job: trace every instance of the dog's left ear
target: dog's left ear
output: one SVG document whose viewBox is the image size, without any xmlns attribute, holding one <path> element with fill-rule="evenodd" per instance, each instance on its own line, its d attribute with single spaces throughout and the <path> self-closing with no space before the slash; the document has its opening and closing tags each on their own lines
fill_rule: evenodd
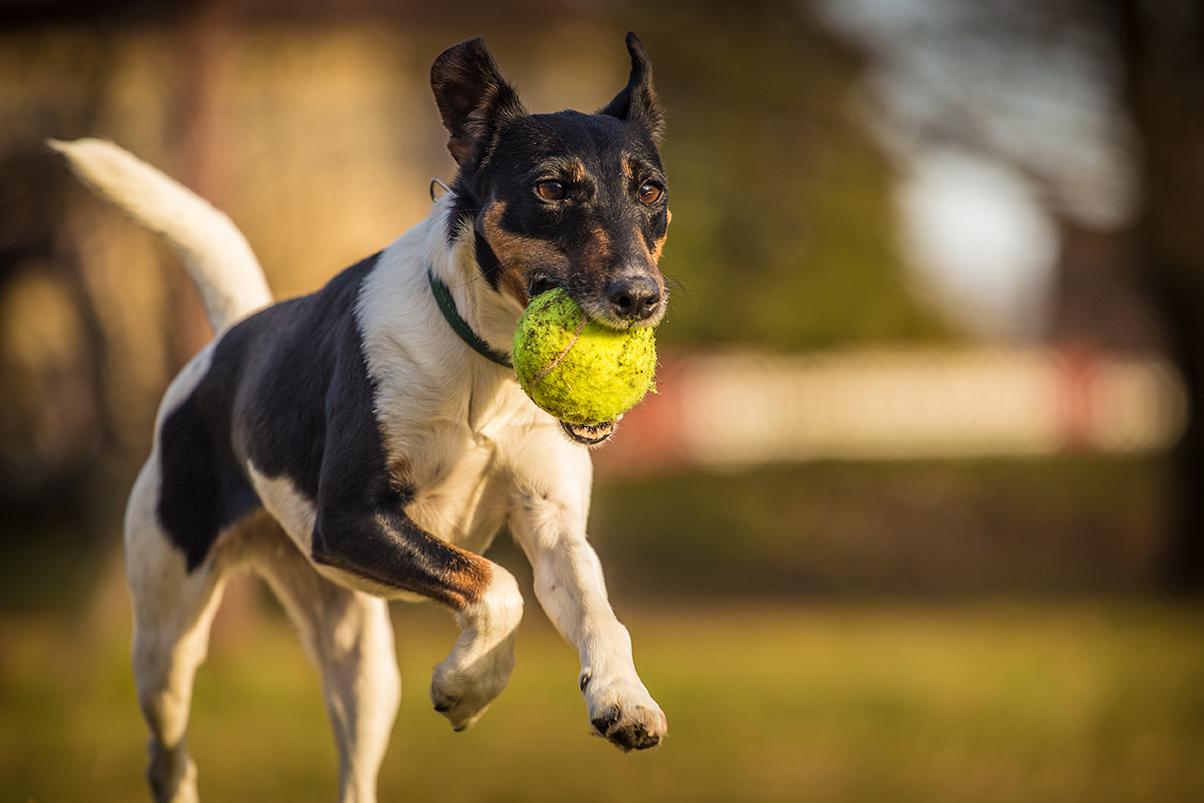
<svg viewBox="0 0 1204 803">
<path fill-rule="evenodd" d="M 626 34 L 626 45 L 631 57 L 631 69 L 628 84 L 598 113 L 641 124 L 648 130 L 655 142 L 659 143 L 664 133 L 663 114 L 653 86 L 651 62 L 641 41 L 633 31 Z"/>
<path fill-rule="evenodd" d="M 446 50 L 437 57 L 431 68 L 431 85 L 444 124 L 449 134 L 448 149 L 461 167 L 473 165 L 481 155 L 498 126 L 507 119 L 526 114 L 514 88 L 504 79 L 482 39 L 478 37 L 460 43 Z"/>
</svg>

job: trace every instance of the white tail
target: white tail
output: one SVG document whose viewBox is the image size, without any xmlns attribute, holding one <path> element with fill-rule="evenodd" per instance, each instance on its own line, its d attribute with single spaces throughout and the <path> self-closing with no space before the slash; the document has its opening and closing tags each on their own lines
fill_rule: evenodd
<svg viewBox="0 0 1204 803">
<path fill-rule="evenodd" d="M 68 142 L 48 140 L 48 145 L 66 157 L 74 173 L 97 194 L 116 205 L 135 221 L 160 236 L 179 252 L 190 275 L 200 290 L 207 315 L 216 332 L 270 303 L 272 298 L 261 267 L 245 238 L 226 215 L 180 184 L 111 142 L 90 138 Z"/>
</svg>

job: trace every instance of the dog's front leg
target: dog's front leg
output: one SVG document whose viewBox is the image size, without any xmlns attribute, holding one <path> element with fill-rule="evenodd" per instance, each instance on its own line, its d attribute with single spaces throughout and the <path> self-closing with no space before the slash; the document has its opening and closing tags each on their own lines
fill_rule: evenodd
<svg viewBox="0 0 1204 803">
<path fill-rule="evenodd" d="M 511 530 L 533 566 L 535 595 L 560 634 L 578 649 L 582 668 L 577 682 L 586 698 L 592 728 L 623 750 L 650 748 L 659 744 L 667 731 L 667 719 L 644 685 L 635 668 L 629 631 L 617 619 L 609 603 L 600 561 L 587 540 L 585 527 L 588 510 L 591 471 L 587 451 L 567 443 L 557 432 L 537 454 L 530 454 L 519 473 L 517 495 L 510 519 Z"/>
<path fill-rule="evenodd" d="M 441 540 L 412 521 L 404 510 L 413 493 L 395 473 L 387 470 L 377 422 L 362 415 L 362 408 L 346 404 L 330 406 L 327 431 L 340 435 L 329 440 L 322 459 L 310 557 L 319 570 L 342 584 L 385 597 L 420 596 L 438 601 L 453 610 L 462 631 L 449 655 L 435 670 L 430 692 L 435 708 L 447 718 L 455 730 L 462 730 L 475 722 L 506 685 L 514 664 L 514 643 L 524 604 L 515 578 L 501 566 L 481 556 Z M 370 389 L 360 389 L 367 398 Z"/>
<path fill-rule="evenodd" d="M 459 731 L 474 723 L 506 684 L 514 665 L 514 641 L 524 605 L 514 577 L 499 564 L 444 542 L 423 531 L 398 509 L 399 505 L 392 503 L 375 508 L 320 512 L 315 526 L 312 557 L 319 568 L 344 584 L 386 597 L 412 593 L 439 601 L 452 609 L 462 630 L 449 656 L 436 668 L 430 689 L 434 706 Z"/>
</svg>

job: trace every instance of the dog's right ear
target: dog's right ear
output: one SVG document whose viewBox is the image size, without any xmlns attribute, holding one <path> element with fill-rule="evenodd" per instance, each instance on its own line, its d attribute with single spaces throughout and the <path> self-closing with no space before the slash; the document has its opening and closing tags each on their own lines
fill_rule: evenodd
<svg viewBox="0 0 1204 803">
<path fill-rule="evenodd" d="M 658 144 L 664 133 L 663 114 L 653 85 L 651 61 L 642 42 L 633 31 L 626 34 L 626 44 L 631 60 L 631 67 L 628 83 L 599 113 L 627 121 L 633 121 L 642 125 Z"/>
<path fill-rule="evenodd" d="M 448 149 L 457 163 L 463 167 L 473 165 L 480 157 L 498 125 L 506 120 L 526 113 L 514 89 L 501 75 L 482 38 L 478 37 L 460 43 L 446 50 L 437 57 L 431 68 L 431 85 L 444 124 L 449 134 Z"/>
</svg>

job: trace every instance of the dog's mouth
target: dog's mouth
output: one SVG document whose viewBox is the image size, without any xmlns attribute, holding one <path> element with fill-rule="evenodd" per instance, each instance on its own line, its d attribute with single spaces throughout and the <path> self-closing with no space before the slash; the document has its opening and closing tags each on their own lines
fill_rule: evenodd
<svg viewBox="0 0 1204 803">
<path fill-rule="evenodd" d="M 577 424 L 561 421 L 560 425 L 569 438 L 577 443 L 591 447 L 600 445 L 609 439 L 613 434 L 616 428 L 616 422 L 612 421 L 595 424 Z"/>
<path fill-rule="evenodd" d="M 565 434 L 574 442 L 590 447 L 598 446 L 606 442 L 615 433 L 617 421 L 604 422 L 593 424 L 582 424 L 559 421 L 560 425 Z M 533 276 L 528 286 L 528 296 L 532 299 L 550 290 L 560 287 L 565 287 L 563 283 L 551 277 L 545 276 Z"/>
<path fill-rule="evenodd" d="M 563 286 L 563 284 L 552 277 L 546 276 L 533 276 L 528 285 L 528 296 L 531 300 L 550 290 Z"/>
<path fill-rule="evenodd" d="M 527 289 L 528 301 L 532 300 L 546 292 L 559 288 L 566 290 L 573 299 L 581 308 L 589 320 L 613 330 L 622 331 L 648 326 L 652 327 L 657 326 L 663 316 L 663 312 L 649 319 L 636 321 L 626 320 L 615 316 L 604 301 L 589 294 L 578 294 L 563 280 L 550 276 L 537 274 L 531 277 Z"/>
</svg>

